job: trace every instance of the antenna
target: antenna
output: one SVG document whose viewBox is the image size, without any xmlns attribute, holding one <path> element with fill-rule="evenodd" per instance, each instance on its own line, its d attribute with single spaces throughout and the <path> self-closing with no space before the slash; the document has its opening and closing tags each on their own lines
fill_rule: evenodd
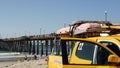
<svg viewBox="0 0 120 68">
<path fill-rule="evenodd" d="M 107 11 L 105 11 L 105 21 L 107 21 Z"/>
<path fill-rule="evenodd" d="M 2 39 L 1 32 L 0 34 L 0 39 Z"/>
<path fill-rule="evenodd" d="M 41 32 L 42 28 L 40 28 L 40 34 L 41 36 Z"/>
</svg>

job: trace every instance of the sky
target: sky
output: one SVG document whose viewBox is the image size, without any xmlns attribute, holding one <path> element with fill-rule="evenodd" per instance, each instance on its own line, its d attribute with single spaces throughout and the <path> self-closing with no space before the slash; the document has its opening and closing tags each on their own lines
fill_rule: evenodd
<svg viewBox="0 0 120 68">
<path fill-rule="evenodd" d="M 10 38 L 24 36 L 44 34 L 48 34 L 56 32 L 59 29 L 70 24 L 74 21 L 83 20 L 88 20 L 92 21 L 96 20 L 103 21 L 105 20 L 104 14 L 106 10 L 108 15 L 107 20 L 113 23 L 113 24 L 117 24 L 120 25 L 120 0 L 0 0 L 0 38 Z"/>
</svg>

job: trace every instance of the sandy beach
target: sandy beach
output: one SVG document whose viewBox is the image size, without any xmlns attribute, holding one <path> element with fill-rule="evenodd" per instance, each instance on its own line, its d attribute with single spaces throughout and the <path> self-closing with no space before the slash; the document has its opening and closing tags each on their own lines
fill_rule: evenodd
<svg viewBox="0 0 120 68">
<path fill-rule="evenodd" d="M 8 68 L 6 67 L 13 65 L 14 63 L 15 65 L 17 61 L 6 61 L 4 62 L 0 62 L 0 68 Z"/>
<path fill-rule="evenodd" d="M 4 62 L 0 62 L 0 68 L 47 68 L 47 64 L 45 60 L 45 58 L 41 58 L 36 60 L 32 60 L 26 61 L 28 60 L 20 61 L 12 61 Z"/>
</svg>

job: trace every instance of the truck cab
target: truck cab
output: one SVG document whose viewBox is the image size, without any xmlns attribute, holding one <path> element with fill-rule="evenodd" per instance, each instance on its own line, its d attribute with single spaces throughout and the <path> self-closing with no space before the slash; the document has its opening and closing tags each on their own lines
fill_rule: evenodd
<svg viewBox="0 0 120 68">
<path fill-rule="evenodd" d="M 61 42 L 59 46 L 60 46 L 61 50 L 61 53 L 63 54 L 59 55 L 49 55 L 48 68 L 119 68 L 120 66 L 120 57 L 117 53 L 117 52 L 114 51 L 108 47 L 101 43 L 91 39 L 75 38 L 61 38 L 60 41 Z M 68 48 L 68 42 L 71 42 L 72 43 L 70 48 Z M 120 50 L 118 49 L 117 49 L 118 51 Z M 70 50 L 67 49 L 72 49 Z"/>
</svg>

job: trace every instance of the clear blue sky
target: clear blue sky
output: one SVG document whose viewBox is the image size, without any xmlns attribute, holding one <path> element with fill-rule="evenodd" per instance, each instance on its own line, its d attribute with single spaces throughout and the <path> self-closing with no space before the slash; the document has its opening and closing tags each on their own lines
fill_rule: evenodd
<svg viewBox="0 0 120 68">
<path fill-rule="evenodd" d="M 104 11 L 107 11 L 108 13 L 108 20 L 114 23 L 115 24 L 120 24 L 120 0 L 0 0 L 0 35 L 2 38 L 11 37 L 17 37 L 25 35 L 36 35 L 40 34 L 40 27 L 41 29 L 41 34 L 48 34 L 54 32 L 58 29 L 63 27 L 65 23 L 66 25 L 71 24 L 73 21 L 78 20 L 104 20 Z"/>
</svg>

